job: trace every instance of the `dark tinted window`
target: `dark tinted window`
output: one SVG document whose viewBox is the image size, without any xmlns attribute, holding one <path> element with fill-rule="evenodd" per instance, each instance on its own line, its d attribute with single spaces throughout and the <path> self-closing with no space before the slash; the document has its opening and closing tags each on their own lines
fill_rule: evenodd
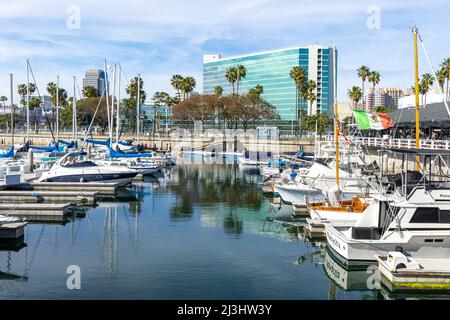
<svg viewBox="0 0 450 320">
<path fill-rule="evenodd" d="M 411 223 L 438 223 L 438 217 L 439 209 L 437 208 L 417 208 L 410 222 Z"/>
<path fill-rule="evenodd" d="M 440 210 L 439 213 L 439 223 L 450 223 L 450 210 Z"/>
</svg>

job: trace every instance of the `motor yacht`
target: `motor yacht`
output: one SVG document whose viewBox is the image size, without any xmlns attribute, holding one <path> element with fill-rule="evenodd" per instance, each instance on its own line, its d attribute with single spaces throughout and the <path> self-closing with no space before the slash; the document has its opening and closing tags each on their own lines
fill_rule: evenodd
<svg viewBox="0 0 450 320">
<path fill-rule="evenodd" d="M 86 153 L 81 151 L 82 152 L 70 152 L 55 162 L 49 171 L 43 173 L 39 181 L 42 182 L 115 182 L 122 186 L 129 184 L 139 171 L 128 168 L 124 166 L 117 166 L 102 164 L 98 164 L 91 160 L 85 159 Z"/>
</svg>

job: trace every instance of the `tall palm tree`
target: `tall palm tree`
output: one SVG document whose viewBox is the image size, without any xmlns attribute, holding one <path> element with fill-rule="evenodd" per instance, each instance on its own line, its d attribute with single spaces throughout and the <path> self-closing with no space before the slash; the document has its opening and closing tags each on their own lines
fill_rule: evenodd
<svg viewBox="0 0 450 320">
<path fill-rule="evenodd" d="M 216 96 L 220 98 L 223 94 L 223 87 L 219 86 L 217 86 L 214 88 L 214 92 Z"/>
<path fill-rule="evenodd" d="M 316 91 L 317 84 L 316 83 L 314 80 L 310 80 L 305 84 L 306 90 L 306 99 L 307 99 L 309 104 L 308 108 L 309 108 L 311 115 L 312 113 L 312 105 L 317 98 Z"/>
<path fill-rule="evenodd" d="M 246 67 L 244 65 L 240 64 L 236 66 L 236 94 L 239 95 L 239 87 L 240 81 L 246 77 L 247 71 Z"/>
<path fill-rule="evenodd" d="M 6 105 L 6 101 L 9 99 L 5 96 L 1 96 L 0 99 L 0 100 L 2 103 L 2 104 L 5 112 Z"/>
<path fill-rule="evenodd" d="M 183 92 L 183 99 L 187 99 L 188 98 L 190 93 L 192 92 L 196 85 L 196 80 L 192 77 L 188 76 L 183 79 L 181 87 L 181 91 Z"/>
<path fill-rule="evenodd" d="M 234 96 L 235 92 L 235 83 L 237 82 L 238 76 L 238 72 L 236 67 L 228 67 L 226 70 L 225 77 L 227 81 L 231 84 L 232 88 L 232 93 Z"/>
<path fill-rule="evenodd" d="M 431 74 L 427 73 L 426 73 L 422 75 L 422 78 L 420 82 L 419 89 L 420 94 L 421 92 L 422 98 L 422 103 L 425 108 L 426 106 L 426 96 L 434 82 L 433 76 Z"/>
<path fill-rule="evenodd" d="M 362 65 L 362 66 L 357 69 L 357 72 L 358 76 L 362 81 L 362 102 L 364 106 L 364 95 L 365 89 L 364 91 L 365 83 L 365 82 L 369 75 L 371 71 L 370 70 L 367 66 Z"/>
<path fill-rule="evenodd" d="M 450 58 L 445 58 L 442 62 L 440 66 L 442 69 L 446 70 L 447 77 L 446 80 L 446 84 L 445 97 L 447 101 L 449 97 L 449 89 L 450 71 Z"/>
<path fill-rule="evenodd" d="M 176 90 L 178 98 L 178 100 L 181 100 L 181 91 L 183 80 L 184 79 L 180 74 L 176 74 L 172 76 L 171 81 L 171 86 Z"/>
<path fill-rule="evenodd" d="M 352 88 L 347 91 L 347 94 L 350 99 L 353 103 L 354 105 L 354 107 L 355 109 L 358 103 L 361 99 L 362 95 L 362 91 L 360 87 L 354 86 Z"/>
<path fill-rule="evenodd" d="M 305 69 L 299 66 L 294 66 L 290 71 L 290 76 L 294 81 L 296 89 L 296 112 L 295 116 L 297 122 L 299 121 L 299 105 L 301 89 L 303 87 L 304 83 L 306 80 L 306 74 Z M 298 131 L 298 126 L 299 124 L 297 123 L 296 129 L 297 133 Z"/>
<path fill-rule="evenodd" d="M 444 92 L 444 86 L 445 82 L 448 77 L 447 76 L 447 70 L 443 68 L 440 68 L 436 73 L 436 75 L 439 87 L 441 88 L 442 92 Z"/>
<path fill-rule="evenodd" d="M 166 103 L 170 97 L 171 96 L 167 93 L 165 92 L 161 92 L 157 91 L 159 92 L 155 92 L 152 98 L 154 105 L 154 115 L 153 128 L 153 132 L 155 135 L 157 124 L 157 108 Z"/>
<path fill-rule="evenodd" d="M 380 73 L 377 71 L 371 71 L 368 76 L 368 80 L 372 85 L 373 93 L 375 96 L 375 88 L 378 83 L 379 83 L 380 79 Z M 372 107 L 375 108 L 375 106 Z"/>
</svg>

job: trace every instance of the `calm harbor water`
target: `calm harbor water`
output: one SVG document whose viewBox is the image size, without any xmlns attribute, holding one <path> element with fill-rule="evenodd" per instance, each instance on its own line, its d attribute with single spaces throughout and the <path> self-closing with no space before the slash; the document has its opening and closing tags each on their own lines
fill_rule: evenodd
<svg viewBox="0 0 450 320">
<path fill-rule="evenodd" d="M 254 172 L 244 171 L 233 165 L 188 164 L 168 169 L 159 177 L 149 178 L 133 187 L 121 190 L 118 199 L 104 199 L 94 208 L 77 208 L 74 212 L 75 218 L 67 223 L 37 223 L 28 225 L 25 240 L 26 246 L 15 250 L 5 247 L 0 250 L 0 298 L 7 299 L 265 299 L 378 299 L 392 296 L 382 290 L 367 290 L 366 279 L 371 275 L 364 271 L 347 272 L 334 262 L 324 249 L 325 244 L 306 239 L 301 228 L 277 220 L 290 220 L 291 208 L 272 204 L 271 199 L 263 196 L 258 175 Z M 66 268 L 75 264 L 81 268 L 81 290 L 68 290 L 66 284 L 67 277 Z"/>
</svg>

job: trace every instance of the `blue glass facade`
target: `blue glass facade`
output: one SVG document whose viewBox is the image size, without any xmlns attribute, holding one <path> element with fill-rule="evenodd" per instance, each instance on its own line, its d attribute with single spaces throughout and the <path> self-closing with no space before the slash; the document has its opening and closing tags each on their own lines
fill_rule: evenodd
<svg viewBox="0 0 450 320">
<path fill-rule="evenodd" d="M 287 120 L 295 119 L 296 88 L 294 82 L 288 74 L 295 65 L 304 68 L 309 79 L 315 80 L 317 84 L 317 100 L 314 104 L 314 111 L 327 112 L 332 109 L 332 98 L 333 90 L 329 88 L 332 84 L 332 49 L 319 46 L 307 46 L 254 54 L 237 57 L 220 59 L 218 55 L 204 57 L 203 72 L 203 93 L 212 94 L 216 86 L 223 87 L 225 95 L 232 93 L 232 85 L 224 78 L 227 67 L 243 64 L 247 70 L 247 76 L 239 83 L 239 93 L 243 93 L 259 84 L 264 88 L 263 98 L 275 106 L 281 118 Z M 308 102 L 300 101 L 300 107 L 308 112 Z"/>
</svg>

